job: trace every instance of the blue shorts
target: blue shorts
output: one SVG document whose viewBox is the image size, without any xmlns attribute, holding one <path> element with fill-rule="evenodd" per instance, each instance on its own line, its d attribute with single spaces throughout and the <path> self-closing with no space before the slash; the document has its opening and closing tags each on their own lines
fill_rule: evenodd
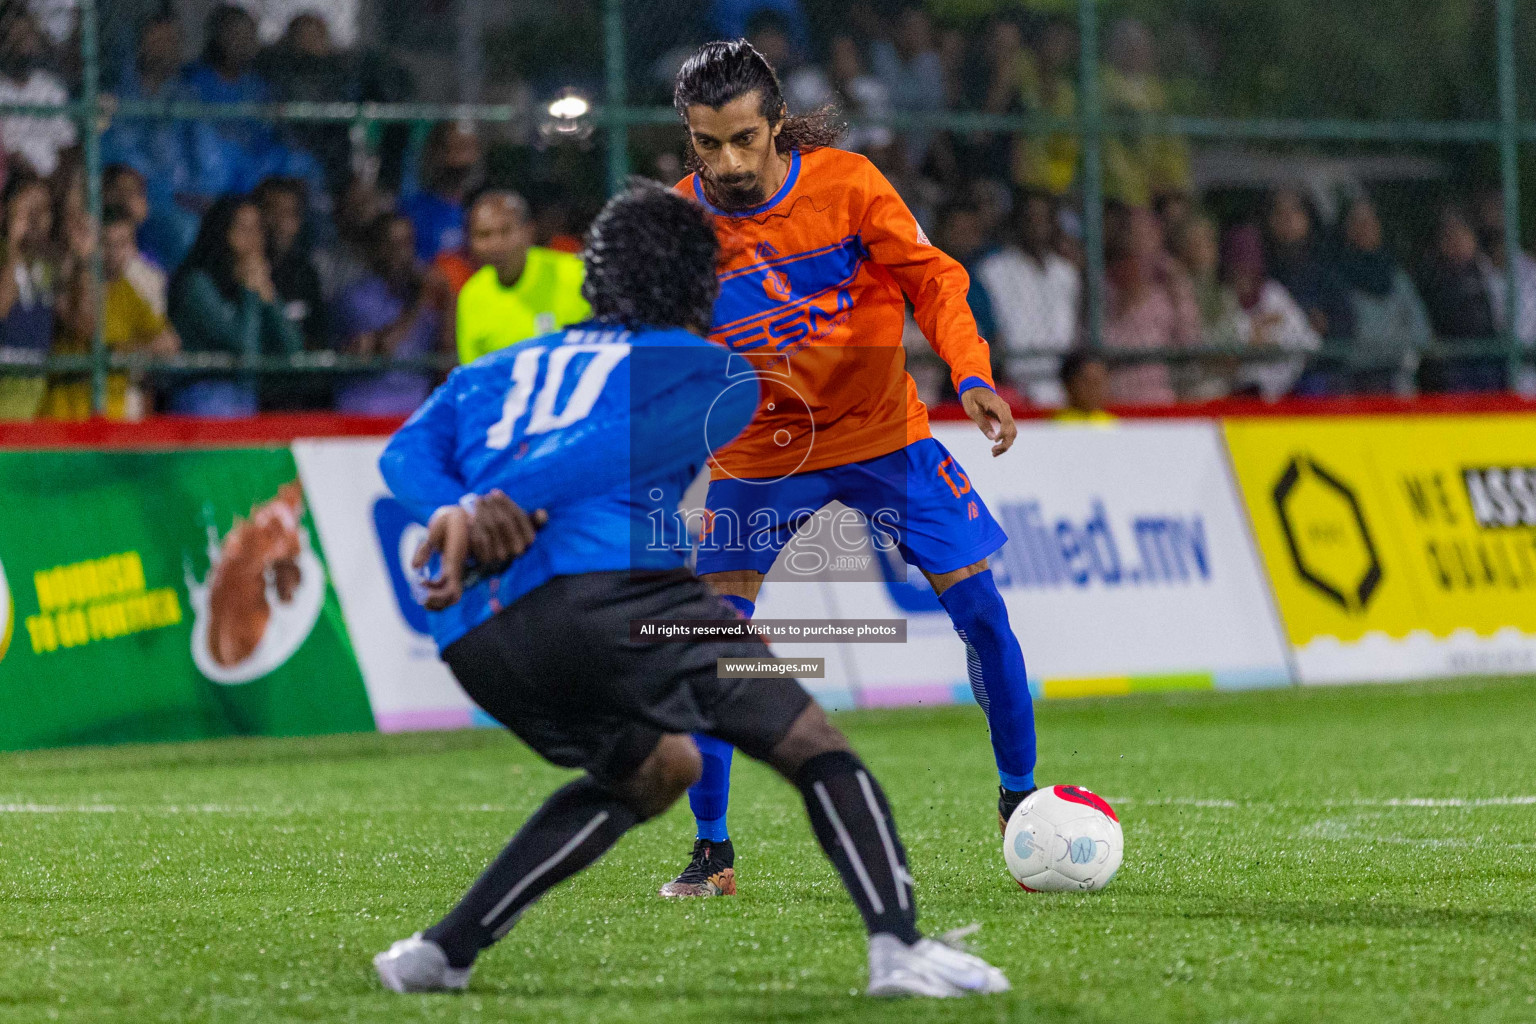
<svg viewBox="0 0 1536 1024">
<path fill-rule="evenodd" d="M 872 530 L 893 542 L 906 562 L 935 576 L 971 565 L 998 550 L 1008 539 L 955 459 L 936 439 L 927 438 L 885 455 L 859 462 L 762 482 L 730 478 L 711 481 L 706 498 L 708 527 L 698 546 L 697 574 L 749 569 L 766 575 L 784 547 L 806 521 L 831 502 L 838 501 L 862 514 Z M 835 529 L 828 539 L 834 546 L 839 543 Z"/>
</svg>

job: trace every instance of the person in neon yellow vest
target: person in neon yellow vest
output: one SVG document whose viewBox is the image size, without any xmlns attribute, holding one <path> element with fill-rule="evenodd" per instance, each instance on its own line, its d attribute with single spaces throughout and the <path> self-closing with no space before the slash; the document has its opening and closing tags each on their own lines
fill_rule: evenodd
<svg viewBox="0 0 1536 1024">
<path fill-rule="evenodd" d="M 456 332 L 459 360 L 464 365 L 499 349 L 589 318 L 592 310 L 581 294 L 584 273 L 580 258 L 533 244 L 533 224 L 525 201 L 514 192 L 492 191 L 481 194 L 468 213 L 469 247 L 472 262 L 480 267 L 463 286 L 457 300 Z"/>
</svg>

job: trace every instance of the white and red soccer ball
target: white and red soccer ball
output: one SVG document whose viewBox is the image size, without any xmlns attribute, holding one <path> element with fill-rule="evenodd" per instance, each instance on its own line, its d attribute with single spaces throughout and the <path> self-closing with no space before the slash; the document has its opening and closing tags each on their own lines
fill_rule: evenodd
<svg viewBox="0 0 1536 1024">
<path fill-rule="evenodd" d="M 1004 855 L 1009 871 L 1022 888 L 1032 892 L 1091 891 L 1105 887 L 1121 865 L 1124 849 L 1123 831 L 1114 810 L 1103 798 L 1079 786 L 1059 785 L 1038 790 L 1023 800 L 1008 821 L 1004 838 Z"/>
</svg>

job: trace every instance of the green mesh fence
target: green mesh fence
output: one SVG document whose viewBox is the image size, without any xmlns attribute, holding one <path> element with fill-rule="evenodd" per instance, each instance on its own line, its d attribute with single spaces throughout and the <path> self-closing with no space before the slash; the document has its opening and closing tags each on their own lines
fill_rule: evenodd
<svg viewBox="0 0 1536 1024">
<path fill-rule="evenodd" d="M 1085 268 L 1085 334 L 1089 345 L 1101 345 L 1104 319 L 1104 217 L 1106 142 L 1129 134 L 1257 144 L 1375 144 L 1484 146 L 1497 153 L 1497 179 L 1502 187 L 1504 239 L 1521 238 L 1521 145 L 1536 142 L 1536 121 L 1521 118 L 1522 54 L 1516 47 L 1516 0 L 1496 0 L 1486 24 L 1473 27 L 1491 32 L 1495 86 L 1490 97 L 1463 104 L 1474 116 L 1451 120 L 1414 117 L 1412 98 L 1385 118 L 1259 116 L 1251 109 L 1212 114 L 1117 113 L 1104 108 L 1101 0 L 1058 0 L 1048 5 L 1057 16 L 1075 17 L 1078 40 L 1076 109 L 1069 115 L 943 111 L 848 118 L 855 127 L 877 123 L 898 131 L 1000 132 L 1035 137 L 1066 134 L 1077 141 Z M 103 98 L 99 45 L 99 0 L 80 0 L 81 94 L 60 105 L 0 104 L 0 114 L 44 116 L 64 114 L 76 121 L 83 141 L 88 211 L 98 224 L 102 210 L 102 129 L 107 117 L 194 120 L 262 119 L 270 122 L 349 125 L 375 132 L 383 126 L 457 119 L 492 125 L 509 123 L 527 112 L 513 104 L 296 102 L 259 105 L 133 102 L 111 105 Z M 635 167 L 634 146 L 649 133 L 677 129 L 677 114 L 651 89 L 637 90 L 631 52 L 636 30 L 631 9 L 639 6 L 647 19 L 666 18 L 668 9 L 654 0 L 604 0 L 601 11 L 601 61 L 599 103 L 590 115 L 601 150 L 607 189 L 618 189 Z M 6 369 L 39 372 L 91 372 L 95 411 L 104 411 L 108 369 L 148 369 L 167 374 L 237 369 L 254 373 L 340 373 L 400 366 L 440 365 L 437 359 L 401 361 L 312 352 L 289 357 L 249 359 L 202 353 L 159 359 L 109 352 L 98 328 L 89 355 L 8 359 Z M 1493 353 L 1507 359 L 1512 385 L 1525 357 L 1510 313 L 1502 337 L 1455 348 L 1457 357 Z M 1210 347 L 1139 351 L 1124 358 L 1172 360 L 1286 358 L 1243 348 Z M 1519 309 L 1516 259 L 1505 259 L 1507 311 Z M 1312 0 L 1274 4 L 1277 34 L 1289 6 L 1302 18 Z M 1112 5 L 1114 13 L 1170 6 L 1126 0 Z M 1319 38 L 1319 75 L 1325 78 L 1326 40 Z M 102 272 L 98 248 L 91 272 L 99 286 Z M 1242 108 L 1264 105 L 1263 95 L 1237 103 Z M 1362 22 L 1366 37 L 1348 44 L 1368 48 L 1369 25 Z M 1429 39 L 1443 27 L 1428 23 L 1423 29 Z M 1252 17 L 1247 4 L 1232 16 Z M 1262 78 L 1248 92 L 1262 94 Z M 1349 108 L 1347 95 L 1336 106 Z"/>
</svg>

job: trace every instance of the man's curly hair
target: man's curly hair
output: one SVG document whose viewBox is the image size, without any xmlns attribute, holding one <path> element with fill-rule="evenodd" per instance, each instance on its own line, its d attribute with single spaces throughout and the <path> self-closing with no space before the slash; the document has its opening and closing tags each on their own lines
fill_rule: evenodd
<svg viewBox="0 0 1536 1024">
<path fill-rule="evenodd" d="M 671 327 L 707 331 L 713 320 L 713 304 L 718 293 L 717 268 L 720 247 L 707 213 L 696 203 L 657 183 L 632 178 L 626 190 L 611 198 L 592 223 L 583 257 L 586 269 L 583 293 L 599 322 L 624 325 L 630 329 Z"/>
</svg>

